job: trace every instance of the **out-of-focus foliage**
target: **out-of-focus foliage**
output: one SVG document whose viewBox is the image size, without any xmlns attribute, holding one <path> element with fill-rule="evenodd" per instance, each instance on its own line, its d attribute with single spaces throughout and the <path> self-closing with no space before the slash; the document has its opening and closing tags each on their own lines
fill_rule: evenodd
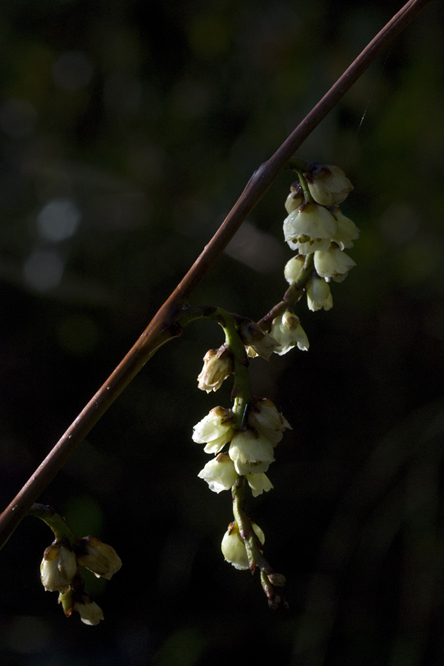
<svg viewBox="0 0 444 666">
<path fill-rule="evenodd" d="M 191 440 L 192 427 L 216 404 L 229 405 L 229 385 L 208 397 L 195 389 L 204 352 L 222 342 L 221 332 L 211 323 L 191 327 L 180 340 L 161 350 L 97 426 L 40 500 L 56 506 L 80 536 L 92 533 L 115 546 L 125 565 L 109 584 L 88 580 L 88 588 L 105 611 L 105 622 L 93 629 L 65 617 L 39 582 L 38 565 L 51 534 L 37 521 L 25 520 L 0 556 L 2 665 L 79 664 L 186 666 L 245 662 L 259 645 L 263 662 L 311 666 L 443 663 L 442 495 L 444 336 L 444 255 L 443 7 L 436 1 L 369 70 L 301 148 L 298 157 L 341 165 L 356 187 L 342 209 L 363 231 L 351 254 L 358 264 L 343 284 L 333 284 L 334 310 L 312 314 L 302 302 L 298 312 L 311 342 L 310 351 L 252 363 L 254 392 L 274 400 L 295 428 L 279 446 L 271 476 L 276 490 L 250 503 L 249 514 L 265 530 L 269 560 L 288 577 L 289 613 L 277 617 L 268 611 L 258 581 L 222 562 L 219 543 L 231 517 L 229 492 L 214 496 L 196 475 L 208 459 Z M 272 153 L 401 3 L 327 0 L 205 1 L 181 0 L 3 0 L 0 10 L 0 411 L 1 501 L 6 505 L 134 341 L 216 229 L 254 171 Z M 192 299 L 194 304 L 214 304 L 259 320 L 286 290 L 282 270 L 291 253 L 282 240 L 283 205 L 292 177 L 282 173 Z"/>
</svg>

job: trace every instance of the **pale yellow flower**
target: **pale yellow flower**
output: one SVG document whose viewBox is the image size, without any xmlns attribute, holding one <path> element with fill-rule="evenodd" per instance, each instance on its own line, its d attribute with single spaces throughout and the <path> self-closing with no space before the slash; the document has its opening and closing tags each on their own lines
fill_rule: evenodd
<svg viewBox="0 0 444 666">
<path fill-rule="evenodd" d="M 311 311 L 317 311 L 323 308 L 325 310 L 330 310 L 333 306 L 333 301 L 329 285 L 325 280 L 325 279 L 314 276 L 308 281 L 305 290 L 306 290 L 308 306 Z"/>
<path fill-rule="evenodd" d="M 225 560 L 232 564 L 236 569 L 243 570 L 249 569 L 249 565 L 247 553 L 242 537 L 240 535 L 238 526 L 236 522 L 232 522 L 229 526 L 222 540 L 221 548 Z M 264 544 L 265 537 L 263 532 L 259 526 L 252 522 L 252 527 L 261 544 Z"/>
<path fill-rule="evenodd" d="M 337 205 L 343 202 L 353 188 L 353 186 L 341 168 L 333 165 L 327 165 L 314 163 L 308 166 L 308 171 L 304 173 L 310 193 L 316 202 L 324 206 L 330 206 Z"/>
<path fill-rule="evenodd" d="M 194 426 L 194 431 L 192 437 L 193 441 L 201 444 L 205 443 L 204 451 L 208 453 L 213 453 L 217 454 L 231 439 L 234 431 L 234 418 L 231 410 L 219 406 L 212 409 L 207 416 Z"/>
<path fill-rule="evenodd" d="M 224 347 L 217 350 L 213 349 L 208 350 L 204 357 L 204 364 L 202 370 L 198 376 L 198 388 L 207 392 L 215 391 L 219 389 L 224 381 L 233 371 L 233 362 L 230 350 Z"/>
<path fill-rule="evenodd" d="M 284 314 L 274 319 L 272 322 L 271 334 L 277 342 L 279 346 L 275 351 L 278 355 L 283 355 L 290 351 L 295 346 L 304 351 L 308 350 L 309 346 L 309 342 L 306 334 L 300 323 L 299 319 L 294 313 L 288 312 L 284 312 Z"/>
<path fill-rule="evenodd" d="M 212 491 L 218 493 L 224 490 L 229 490 L 237 480 L 238 476 L 233 462 L 227 453 L 220 453 L 218 456 L 206 464 L 203 469 L 199 472 L 198 477 L 206 481 Z"/>
<path fill-rule="evenodd" d="M 104 543 L 95 536 L 88 536 L 81 539 L 77 547 L 77 561 L 79 565 L 91 571 L 98 577 L 103 577 L 108 580 L 122 567 L 122 562 L 120 558 L 113 547 Z"/>
<path fill-rule="evenodd" d="M 55 542 L 45 549 L 43 558 L 40 569 L 42 583 L 46 591 L 63 591 L 67 589 L 76 574 L 78 568 L 77 563 L 76 556 L 69 546 L 59 542 Z"/>
</svg>

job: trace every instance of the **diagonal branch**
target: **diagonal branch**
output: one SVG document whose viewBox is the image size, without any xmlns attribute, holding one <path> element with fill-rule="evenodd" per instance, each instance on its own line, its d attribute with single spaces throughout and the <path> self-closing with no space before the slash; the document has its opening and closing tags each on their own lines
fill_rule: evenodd
<svg viewBox="0 0 444 666">
<path fill-rule="evenodd" d="M 243 222 L 296 150 L 378 56 L 417 16 L 432 0 L 409 0 L 403 7 L 381 30 L 279 148 L 273 156 L 258 168 L 250 179 L 245 189 L 221 226 L 174 291 L 160 309 L 135 344 L 103 385 L 88 403 L 0 517 L 0 548 L 2 548 L 36 500 L 64 465 L 77 447 L 120 394 L 160 346 L 180 334 L 181 328 L 175 323 L 183 309 L 190 295 L 213 265 Z"/>
</svg>

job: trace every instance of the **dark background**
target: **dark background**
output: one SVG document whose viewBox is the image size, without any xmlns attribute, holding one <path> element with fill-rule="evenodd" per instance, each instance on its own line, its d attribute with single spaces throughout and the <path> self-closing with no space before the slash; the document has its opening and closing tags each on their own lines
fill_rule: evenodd
<svg viewBox="0 0 444 666">
<path fill-rule="evenodd" d="M 52 534 L 40 521 L 25 519 L 0 556 L 0 650 L 2 666 L 117 665 L 193 666 L 252 663 L 260 651 L 260 663 L 313 666 L 409 666 L 444 663 L 443 544 L 444 367 L 443 6 L 437 1 L 377 61 L 303 145 L 298 157 L 341 165 L 356 186 L 342 209 L 361 228 L 361 237 L 349 253 L 358 263 L 343 284 L 333 284 L 334 310 L 311 314 L 302 300 L 298 310 L 312 347 L 251 365 L 254 393 L 273 399 L 294 427 L 279 446 L 269 475 L 276 489 L 248 503 L 248 511 L 266 533 L 266 553 L 276 570 L 287 575 L 288 613 L 269 612 L 257 575 L 236 571 L 221 559 L 220 540 L 231 518 L 230 493 L 213 494 L 196 474 L 209 459 L 191 439 L 192 428 L 214 405 L 230 405 L 230 381 L 217 394 L 205 395 L 195 387 L 204 351 L 222 343 L 221 331 L 212 323 L 197 323 L 155 356 L 87 438 L 41 499 L 62 513 L 79 536 L 92 533 L 115 546 L 125 565 L 110 583 L 88 578 L 88 589 L 105 612 L 105 621 L 95 628 L 64 618 L 55 594 L 42 591 L 38 565 Z M 253 171 L 268 157 L 402 3 L 328 0 L 215 1 L 170 0 L 3 0 L 0 13 L 0 496 L 5 507 L 133 343 L 233 205 Z M 193 304 L 213 304 L 258 320 L 284 293 L 283 265 L 293 255 L 282 240 L 283 205 L 292 177 L 282 173 L 193 297 Z"/>
</svg>

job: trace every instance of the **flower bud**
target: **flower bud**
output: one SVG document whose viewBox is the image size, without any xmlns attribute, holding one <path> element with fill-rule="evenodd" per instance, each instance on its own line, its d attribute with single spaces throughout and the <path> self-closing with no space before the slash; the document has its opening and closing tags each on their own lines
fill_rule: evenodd
<svg viewBox="0 0 444 666">
<path fill-rule="evenodd" d="M 208 453 L 213 453 L 217 454 L 231 440 L 234 430 L 234 417 L 231 410 L 219 406 L 212 409 L 207 416 L 194 426 L 194 431 L 192 437 L 193 441 L 200 444 L 205 443 L 204 451 Z"/>
<path fill-rule="evenodd" d="M 280 355 L 284 355 L 295 346 L 304 351 L 308 350 L 309 346 L 309 342 L 306 334 L 300 323 L 299 318 L 292 312 L 287 311 L 282 315 L 275 318 L 272 323 L 271 334 L 277 342 L 279 346 L 274 352 Z"/>
<path fill-rule="evenodd" d="M 284 274 L 285 278 L 289 284 L 296 282 L 300 272 L 304 266 L 305 260 L 305 256 L 301 255 L 297 255 L 289 260 L 286 265 L 284 269 Z"/>
<path fill-rule="evenodd" d="M 61 542 L 55 542 L 45 549 L 43 558 L 40 569 L 42 583 L 46 591 L 63 591 L 67 589 L 75 576 L 77 571 L 77 565 L 76 556 L 69 546 Z"/>
<path fill-rule="evenodd" d="M 252 321 L 248 320 L 241 323 L 239 327 L 239 334 L 242 340 L 247 347 L 251 347 L 257 355 L 266 360 L 268 360 L 277 346 L 276 341 L 257 324 Z M 252 352 L 247 352 L 250 357 Z"/>
<path fill-rule="evenodd" d="M 288 214 L 292 212 L 300 205 L 304 202 L 304 193 L 299 181 L 296 181 L 290 185 L 290 192 L 285 202 L 285 208 Z"/>
<path fill-rule="evenodd" d="M 285 586 L 286 582 L 286 577 L 282 574 L 277 573 L 273 572 L 267 576 L 270 583 L 275 586 L 277 587 L 281 587 Z"/>
<path fill-rule="evenodd" d="M 204 364 L 202 370 L 198 376 L 198 388 L 207 392 L 215 391 L 219 389 L 224 381 L 233 371 L 233 361 L 231 352 L 227 347 L 223 346 L 217 350 L 213 349 L 208 350 L 204 357 Z"/>
<path fill-rule="evenodd" d="M 228 527 L 228 529 L 222 540 L 221 548 L 225 560 L 232 564 L 236 569 L 243 570 L 249 570 L 249 565 L 247 553 L 244 542 L 239 532 L 239 528 L 236 522 L 232 522 Z M 265 537 L 263 532 L 259 526 L 252 522 L 251 525 L 262 546 L 264 543 Z"/>
<path fill-rule="evenodd" d="M 122 567 L 122 562 L 120 558 L 113 547 L 104 543 L 95 536 L 87 536 L 80 540 L 76 548 L 77 554 L 77 561 L 79 565 L 89 570 L 98 577 L 103 577 L 108 580 Z"/>
<path fill-rule="evenodd" d="M 234 464 L 227 453 L 220 453 L 218 456 L 205 465 L 205 467 L 199 472 L 198 477 L 204 479 L 208 484 L 210 489 L 214 492 L 219 493 L 224 490 L 228 490 L 233 486 L 237 479 L 238 475 L 235 469 Z"/>
<path fill-rule="evenodd" d="M 326 165 L 318 163 L 314 163 L 308 166 L 308 170 L 304 173 L 310 193 L 316 202 L 324 206 L 330 206 L 337 205 L 343 202 L 353 188 L 352 184 L 343 171 L 339 167 L 332 165 Z"/>
</svg>

